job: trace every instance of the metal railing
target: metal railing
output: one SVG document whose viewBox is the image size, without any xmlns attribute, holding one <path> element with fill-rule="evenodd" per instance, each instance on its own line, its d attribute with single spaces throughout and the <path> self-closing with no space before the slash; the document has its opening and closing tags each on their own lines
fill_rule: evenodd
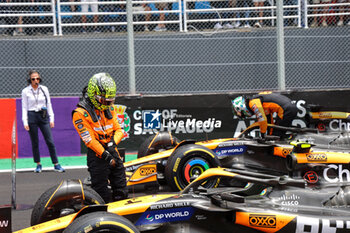
<svg viewBox="0 0 350 233">
<path fill-rule="evenodd" d="M 186 4 L 191 3 L 205 2 L 207 4 L 215 0 L 166 0 L 165 3 L 171 4 L 175 3 L 178 4 L 177 9 L 170 9 L 146 11 L 133 9 L 133 16 L 137 19 L 133 21 L 133 25 L 160 24 L 178 24 L 178 30 L 187 32 L 190 24 L 197 23 L 220 23 L 226 21 L 235 22 L 240 20 L 251 21 L 256 21 L 261 20 L 270 21 L 270 26 L 275 26 L 276 14 L 276 6 L 274 0 L 269 1 L 269 6 L 256 7 L 246 6 L 240 7 L 218 8 L 211 7 L 203 9 L 189 9 Z M 102 22 L 90 22 L 64 21 L 63 18 L 69 16 L 77 17 L 86 16 L 122 16 L 126 17 L 126 11 L 122 12 L 115 12 L 111 11 L 103 12 L 64 12 L 61 8 L 65 6 L 81 6 L 85 4 L 110 5 L 116 6 L 121 5 L 126 6 L 126 1 L 107 1 L 85 2 L 66 2 L 52 0 L 48 2 L 8 3 L 0 3 L 0 18 L 13 17 L 50 17 L 50 23 L 34 23 L 10 24 L 4 23 L 0 24 L 0 28 L 23 28 L 46 27 L 51 27 L 54 35 L 63 35 L 63 29 L 70 27 L 95 26 L 126 26 L 128 21 Z M 282 19 L 292 19 L 296 20 L 296 26 L 309 28 L 309 21 L 311 17 L 346 16 L 350 15 L 350 2 L 344 3 L 314 4 L 308 4 L 308 0 L 298 0 L 295 5 L 287 5 L 283 6 L 283 10 L 293 11 L 291 15 L 284 15 Z M 234 16 L 236 13 L 255 12 L 258 11 L 265 11 L 264 17 L 247 17 L 243 18 L 233 17 L 221 17 L 222 14 L 229 13 Z M 162 21 L 158 20 L 147 21 L 143 20 L 138 20 L 138 16 L 143 16 L 149 14 L 160 14 L 162 13 L 175 16 Z M 19 7 L 24 6 L 31 8 L 36 7 L 50 7 L 50 11 L 13 11 L 10 7 Z M 164 3 L 164 0 L 148 0 L 146 1 L 132 1 L 133 7 L 138 4 L 151 4 Z M 190 14 L 201 14 L 202 18 L 190 18 Z M 332 11 L 318 9 L 326 7 L 332 8 Z M 338 10 L 341 7 L 345 7 L 343 11 Z"/>
</svg>

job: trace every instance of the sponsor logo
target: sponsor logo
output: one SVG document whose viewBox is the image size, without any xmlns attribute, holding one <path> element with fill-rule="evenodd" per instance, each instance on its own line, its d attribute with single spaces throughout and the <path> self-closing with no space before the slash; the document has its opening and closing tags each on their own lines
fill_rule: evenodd
<svg viewBox="0 0 350 233">
<path fill-rule="evenodd" d="M 331 183 L 344 182 L 349 182 L 350 180 L 350 171 L 347 169 L 343 169 L 343 165 L 339 165 L 329 164 L 328 167 L 323 170 L 323 176 L 326 181 Z"/>
<path fill-rule="evenodd" d="M 309 154 L 306 156 L 308 161 L 327 161 L 327 155 L 324 153 L 319 153 L 317 154 Z"/>
<path fill-rule="evenodd" d="M 178 158 L 177 159 L 174 166 L 173 171 L 174 172 L 176 172 L 178 167 L 181 160 L 182 159 Z"/>
<path fill-rule="evenodd" d="M 77 127 L 78 129 L 82 129 L 83 128 L 83 124 L 78 124 Z"/>
<path fill-rule="evenodd" d="M 153 167 L 142 167 L 141 169 L 140 167 L 139 173 L 141 176 L 145 176 L 156 173 L 156 169 Z"/>
<path fill-rule="evenodd" d="M 182 114 L 178 114 L 178 109 L 165 109 L 161 110 L 157 109 L 158 110 L 136 110 L 133 114 L 133 118 L 137 121 L 142 121 L 142 123 L 134 123 L 134 135 L 149 134 L 153 134 L 159 131 L 168 131 L 174 133 L 185 133 L 183 134 L 192 133 L 208 133 L 212 132 L 217 128 L 221 128 L 223 122 L 214 118 L 210 118 L 203 120 L 201 120 L 194 118 L 190 115 Z"/>
<path fill-rule="evenodd" d="M 148 211 L 144 213 L 143 214 L 135 224 L 136 226 L 140 225 L 155 224 L 169 222 L 181 221 L 185 221 L 190 219 L 194 212 L 193 208 L 191 207 L 181 207 L 183 208 L 178 208 L 164 209 L 152 211 Z"/>
<path fill-rule="evenodd" d="M 215 149 L 213 150 L 215 154 L 219 157 L 224 156 L 228 156 L 232 155 L 243 154 L 246 150 L 247 149 L 246 146 L 238 146 L 236 147 L 228 147 Z"/>
<path fill-rule="evenodd" d="M 82 122 L 82 119 L 79 119 L 75 121 L 75 124 L 78 124 Z"/>
<path fill-rule="evenodd" d="M 250 214 L 249 217 L 249 222 L 250 226 L 257 227 L 272 228 L 276 228 L 276 216 L 274 215 L 264 215 Z"/>
<path fill-rule="evenodd" d="M 349 221 L 337 220 L 321 219 L 317 218 L 309 217 L 298 216 L 296 220 L 296 233 L 313 232 L 323 233 L 334 232 L 340 232 L 345 231 L 342 229 L 350 229 L 350 226 Z"/>
<path fill-rule="evenodd" d="M 292 149 L 283 148 L 282 151 L 282 155 L 285 157 L 291 153 L 292 151 Z"/>
<path fill-rule="evenodd" d="M 9 226 L 9 220 L 0 220 L 0 228 L 5 228 Z"/>
<path fill-rule="evenodd" d="M 297 201 L 301 199 L 300 196 L 294 194 L 290 195 L 290 194 L 288 195 L 284 194 L 280 197 L 279 198 L 280 204 L 284 206 L 297 206 L 299 205 L 299 201 Z"/>
<path fill-rule="evenodd" d="M 332 131 L 350 131 L 350 122 L 344 122 L 341 120 L 336 119 L 331 121 L 330 120 L 329 127 Z"/>
<path fill-rule="evenodd" d="M 117 116 L 118 122 L 121 127 L 123 130 L 124 136 L 122 139 L 122 141 L 128 138 L 129 138 L 129 133 L 131 129 L 131 121 L 129 116 L 126 111 L 127 107 L 123 105 L 114 105 L 115 110 L 117 114 Z"/>
<path fill-rule="evenodd" d="M 167 209 L 179 207 L 185 207 L 190 206 L 190 203 L 188 202 L 169 202 L 171 203 L 167 203 L 155 204 L 151 206 L 150 207 L 151 210 L 156 210 Z"/>
<path fill-rule="evenodd" d="M 161 115 L 157 109 L 157 111 L 147 110 L 148 111 L 143 111 L 143 127 L 146 129 L 160 129 L 161 127 Z"/>
<path fill-rule="evenodd" d="M 305 181 L 306 180 L 309 183 L 313 184 L 318 182 L 318 176 L 316 172 L 314 171 L 309 171 L 305 173 L 303 177 Z"/>
</svg>

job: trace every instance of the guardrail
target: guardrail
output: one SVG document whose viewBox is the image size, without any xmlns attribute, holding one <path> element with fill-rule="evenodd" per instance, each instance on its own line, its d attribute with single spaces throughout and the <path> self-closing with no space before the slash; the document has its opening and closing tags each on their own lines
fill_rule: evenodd
<svg viewBox="0 0 350 233">
<path fill-rule="evenodd" d="M 202 23 L 215 23 L 245 21 L 260 21 L 258 20 L 270 21 L 269 25 L 274 26 L 276 18 L 276 7 L 275 0 L 269 0 L 265 6 L 258 7 L 246 6 L 239 7 L 215 8 L 209 4 L 215 0 L 152 0 L 148 1 L 132 1 L 134 21 L 133 25 L 162 24 L 177 24 L 179 31 L 187 32 L 191 24 Z M 126 1 L 107 1 L 85 2 L 63 2 L 60 0 L 50 0 L 50 2 L 6 3 L 0 3 L 0 20 L 5 18 L 26 17 L 50 17 L 49 23 L 32 23 L 12 24 L 2 21 L 0 28 L 25 28 L 48 27 L 52 28 L 53 35 L 63 35 L 63 29 L 71 27 L 110 26 L 127 26 L 126 20 L 123 21 L 101 22 L 82 22 L 63 20 L 66 17 L 73 17 L 78 18 L 84 16 L 123 17 L 126 19 L 126 10 L 117 12 L 113 11 L 85 12 L 77 11 L 78 12 L 64 11 L 61 9 L 66 6 L 77 6 L 96 4 L 106 6 L 111 5 L 117 7 L 126 6 Z M 345 16 L 350 15 L 350 2 L 344 3 L 314 4 L 310 4 L 305 0 L 297 0 L 295 5 L 287 5 L 283 6 L 284 12 L 292 12 L 292 14 L 284 14 L 283 19 L 294 19 L 295 26 L 308 28 L 310 19 L 312 17 Z M 137 5 L 144 4 L 157 4 L 160 3 L 175 4 L 178 6 L 162 10 L 157 10 L 154 7 L 151 11 L 137 8 Z M 175 17 L 168 17 L 164 20 L 152 20 L 148 21 L 138 18 L 150 14 L 162 14 L 171 15 Z M 253 13 L 251 12 L 264 11 L 263 17 L 259 16 L 250 16 L 243 18 L 235 17 L 236 13 Z M 197 4 L 202 3 L 208 6 L 202 9 L 189 8 L 187 4 Z M 11 10 L 16 7 L 28 7 L 29 11 L 21 11 Z M 34 8 L 38 9 L 40 7 L 47 7 L 51 10 L 45 11 L 33 10 Z M 200 18 L 192 18 L 189 16 L 197 14 L 203 16 Z M 231 17 L 221 17 L 229 13 Z"/>
</svg>

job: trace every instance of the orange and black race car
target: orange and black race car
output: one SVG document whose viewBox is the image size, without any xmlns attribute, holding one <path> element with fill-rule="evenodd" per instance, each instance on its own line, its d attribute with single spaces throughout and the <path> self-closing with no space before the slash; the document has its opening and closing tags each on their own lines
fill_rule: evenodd
<svg viewBox="0 0 350 233">
<path fill-rule="evenodd" d="M 105 204 L 86 206 L 76 213 L 69 214 L 62 206 L 62 216 L 16 232 L 17 233 L 62 232 L 67 233 L 90 232 L 121 232 L 125 233 L 142 232 L 192 233 L 227 232 L 290 232 L 302 233 L 306 232 L 331 233 L 350 232 L 350 187 L 350 183 L 344 183 L 340 186 L 328 183 L 317 186 L 310 185 L 303 179 L 293 179 L 286 176 L 276 176 L 251 172 L 244 174 L 223 168 L 213 168 L 206 171 L 179 193 L 161 194 L 145 196 Z M 76 191 L 80 188 L 82 201 L 86 192 L 94 192 L 88 187 L 84 187 L 79 181 L 70 181 L 70 183 L 66 182 L 47 193 L 49 203 L 57 195 L 63 194 L 77 197 Z M 219 180 L 238 181 L 248 183 L 244 188 L 233 187 L 204 188 L 202 184 L 215 183 Z M 39 199 L 43 205 L 48 204 Z"/>
<path fill-rule="evenodd" d="M 282 127 L 270 125 L 268 127 L 277 127 L 286 131 L 289 136 L 288 140 L 281 141 L 272 135 L 264 138 L 251 136 L 259 126 L 253 124 L 237 138 L 227 138 L 196 142 L 191 140 L 179 141 L 167 132 L 159 133 L 145 141 L 140 147 L 138 159 L 124 163 L 129 176 L 128 185 L 133 186 L 141 184 L 165 184 L 175 191 L 181 190 L 193 180 L 209 168 L 222 167 L 257 172 L 274 175 L 289 175 L 293 177 L 303 177 L 308 183 L 317 184 L 324 182 L 336 183 L 350 180 L 350 138 L 345 134 L 340 133 L 332 134 L 319 134 L 316 129 Z M 213 184 L 208 183 L 206 187 Z"/>
</svg>

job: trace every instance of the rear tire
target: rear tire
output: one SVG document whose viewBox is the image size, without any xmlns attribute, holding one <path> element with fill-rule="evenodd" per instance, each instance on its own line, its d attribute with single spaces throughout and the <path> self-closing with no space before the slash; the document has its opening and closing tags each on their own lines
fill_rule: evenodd
<svg viewBox="0 0 350 233">
<path fill-rule="evenodd" d="M 77 212 L 85 206 L 90 205 L 101 204 L 105 203 L 98 193 L 96 192 L 90 187 L 83 185 L 84 195 L 85 198 L 84 201 L 81 195 L 71 195 L 69 188 L 66 194 L 63 199 L 62 196 L 56 199 L 59 200 L 50 200 L 52 196 L 57 189 L 59 185 L 55 185 L 57 186 L 52 187 L 46 191 L 42 194 L 34 205 L 31 217 L 31 226 L 44 222 L 58 218 L 65 215 L 64 212 L 68 214 Z M 50 205 L 46 206 L 49 201 L 50 201 Z"/>
<path fill-rule="evenodd" d="M 201 174 L 207 169 L 212 168 L 220 167 L 220 163 L 219 160 L 213 151 L 203 146 L 194 144 L 187 144 L 189 145 L 184 145 L 177 148 L 168 160 L 165 169 L 165 176 L 167 183 L 173 191 L 179 191 L 183 189 L 190 183 L 193 178 L 197 177 Z M 219 178 L 215 178 L 210 180 L 203 184 L 204 188 L 209 188 L 216 187 L 219 182 Z"/>
<path fill-rule="evenodd" d="M 72 222 L 62 233 L 68 233 L 87 232 L 86 229 L 90 233 L 97 233 L 101 232 L 106 233 L 110 232 L 119 233 L 139 233 L 139 230 L 127 219 L 121 216 L 112 213 L 99 211 L 100 212 L 95 212 L 83 215 Z"/>
<path fill-rule="evenodd" d="M 176 137 L 172 136 L 170 132 L 158 132 L 156 135 L 148 137 L 140 146 L 138 151 L 137 158 L 141 158 L 145 156 L 157 153 L 161 151 L 171 149 L 175 147 L 180 141 Z"/>
</svg>

